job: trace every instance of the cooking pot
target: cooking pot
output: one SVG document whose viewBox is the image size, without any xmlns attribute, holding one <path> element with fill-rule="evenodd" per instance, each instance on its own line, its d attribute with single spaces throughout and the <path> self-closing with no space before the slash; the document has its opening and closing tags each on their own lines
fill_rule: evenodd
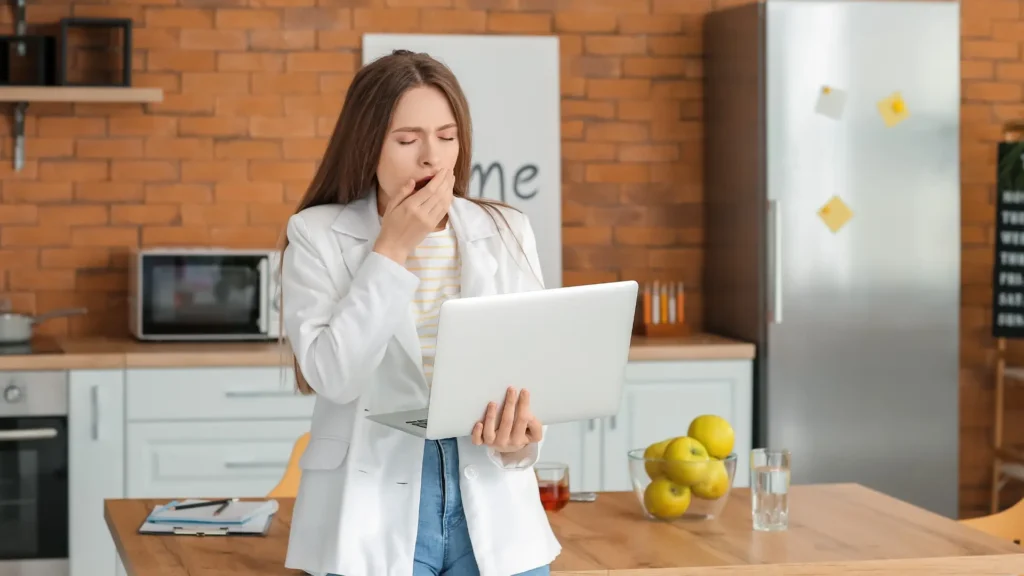
<svg viewBox="0 0 1024 576">
<path fill-rule="evenodd" d="M 34 325 L 53 318 L 84 314 L 88 312 L 86 308 L 75 308 L 71 309 L 59 309 L 35 316 L 11 312 L 0 312 L 0 344 L 18 344 L 25 343 L 31 340 Z"/>
</svg>

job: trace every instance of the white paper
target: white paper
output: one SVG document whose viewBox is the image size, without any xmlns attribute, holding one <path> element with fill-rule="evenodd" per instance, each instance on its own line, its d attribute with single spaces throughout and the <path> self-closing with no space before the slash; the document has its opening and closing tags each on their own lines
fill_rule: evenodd
<svg viewBox="0 0 1024 576">
<path fill-rule="evenodd" d="M 222 532 L 226 534 L 264 534 L 268 528 L 273 514 L 260 514 L 241 524 L 225 524 L 182 522 L 175 523 L 169 522 L 156 523 L 147 521 L 140 527 L 139 532 L 146 534 L 170 534 L 200 532 L 208 534 L 214 532 Z M 154 507 L 153 513 L 157 513 L 165 507 L 159 505 Z"/>
<path fill-rule="evenodd" d="M 160 523 L 193 524 L 198 523 L 224 525 L 234 525 L 243 524 L 256 517 L 264 517 L 277 511 L 278 505 L 277 500 L 259 501 L 240 501 L 232 502 L 219 514 L 215 516 L 214 513 L 221 505 L 215 505 L 179 510 L 169 510 L 169 506 L 196 503 L 206 500 L 193 500 L 175 501 L 156 509 L 147 519 L 147 523 Z"/>
<path fill-rule="evenodd" d="M 816 113 L 830 118 L 834 120 L 839 120 L 843 115 L 847 99 L 847 92 L 841 89 L 829 86 L 823 86 L 819 92 L 819 95 L 815 109 Z"/>
</svg>

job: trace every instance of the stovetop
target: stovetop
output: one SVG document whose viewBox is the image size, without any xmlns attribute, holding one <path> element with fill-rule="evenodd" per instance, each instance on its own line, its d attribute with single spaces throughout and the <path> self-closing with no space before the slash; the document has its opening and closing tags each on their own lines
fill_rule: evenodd
<svg viewBox="0 0 1024 576">
<path fill-rule="evenodd" d="M 25 343 L 0 343 L 0 356 L 23 355 L 33 355 L 62 354 L 63 351 L 55 339 L 40 337 Z"/>
</svg>

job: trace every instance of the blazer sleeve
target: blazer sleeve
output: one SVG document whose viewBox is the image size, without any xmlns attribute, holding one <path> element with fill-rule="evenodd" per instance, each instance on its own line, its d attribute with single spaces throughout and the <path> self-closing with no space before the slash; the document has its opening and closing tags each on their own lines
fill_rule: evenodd
<svg viewBox="0 0 1024 576">
<path fill-rule="evenodd" d="M 313 390 L 321 397 L 342 404 L 355 400 L 363 393 L 367 378 L 382 362 L 388 341 L 407 314 L 419 282 L 417 277 L 395 261 L 371 251 L 354 276 L 346 293 L 340 294 L 310 238 L 309 232 L 301 214 L 290 217 L 287 227 L 288 245 L 284 253 L 282 269 L 283 312 L 285 331 L 302 374 Z"/>
<path fill-rule="evenodd" d="M 503 469 L 512 470 L 520 470 L 530 468 L 539 461 L 540 453 L 544 440 L 547 436 L 548 426 L 542 424 L 542 437 L 539 442 L 529 444 L 517 452 L 503 453 L 498 452 L 491 448 L 487 448 L 487 455 L 492 462 Z M 540 289 L 544 289 L 544 283 L 535 234 L 526 215 L 521 214 L 521 226 L 522 246 L 527 262 L 524 273 L 529 275 L 526 285 L 530 284 L 529 279 L 535 278 Z M 524 386 L 528 388 L 528 383 Z"/>
</svg>

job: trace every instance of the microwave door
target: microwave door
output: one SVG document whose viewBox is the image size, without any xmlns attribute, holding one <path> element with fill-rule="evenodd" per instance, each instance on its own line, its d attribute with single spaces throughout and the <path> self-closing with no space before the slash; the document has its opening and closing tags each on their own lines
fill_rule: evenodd
<svg viewBox="0 0 1024 576">
<path fill-rule="evenodd" d="M 142 333 L 149 339 L 184 340 L 237 340 L 261 338 L 266 334 L 265 301 L 264 286 L 267 281 L 267 255 L 263 254 L 168 254 L 148 255 L 142 262 L 142 292 L 141 305 Z"/>
</svg>

